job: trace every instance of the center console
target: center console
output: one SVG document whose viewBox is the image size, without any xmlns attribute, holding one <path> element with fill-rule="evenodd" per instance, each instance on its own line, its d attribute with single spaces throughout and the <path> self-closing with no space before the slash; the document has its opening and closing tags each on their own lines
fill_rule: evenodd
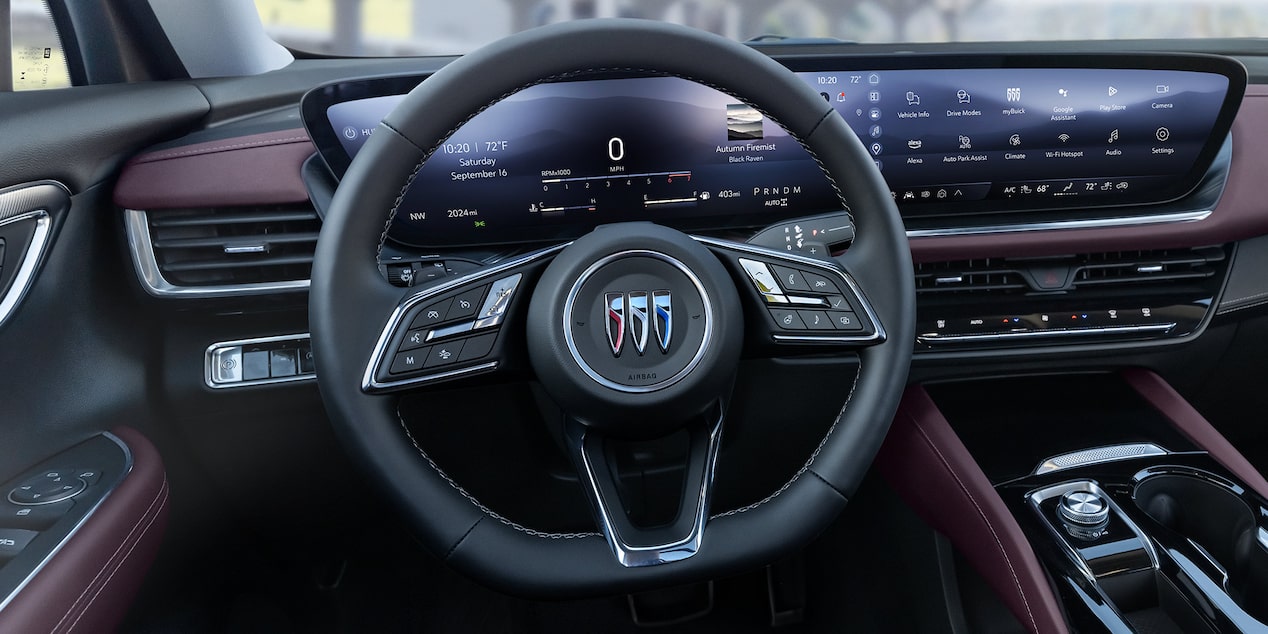
<svg viewBox="0 0 1268 634">
<path fill-rule="evenodd" d="M 919 386 L 909 389 L 877 464 L 890 483 L 932 525 L 950 539 L 981 574 L 1021 624 L 1030 631 L 1207 632 L 1265 631 L 1268 619 L 1268 484 L 1224 438 L 1158 376 L 1142 369 L 1116 373 L 1021 377 Z M 921 473 L 909 468 L 914 459 L 927 465 Z"/>
</svg>

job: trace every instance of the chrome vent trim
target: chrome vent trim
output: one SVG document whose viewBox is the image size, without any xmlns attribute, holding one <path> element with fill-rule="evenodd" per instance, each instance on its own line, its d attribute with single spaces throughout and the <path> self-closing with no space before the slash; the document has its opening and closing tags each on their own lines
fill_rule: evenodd
<svg viewBox="0 0 1268 634">
<path fill-rule="evenodd" d="M 1110 285 L 1120 285 L 1206 279 L 1214 275 L 1216 271 L 1207 265 L 1224 261 L 1226 257 L 1224 250 L 1218 246 L 1189 249 L 1113 252 L 1079 256 L 1072 283 L 1075 288 Z"/>
<path fill-rule="evenodd" d="M 145 210 L 125 209 L 125 229 L 135 268 L 139 279 L 146 292 L 156 297 L 173 298 L 208 298 L 259 295 L 305 291 L 309 288 L 310 279 L 296 279 L 233 284 L 184 285 L 172 283 L 164 275 L 157 256 L 150 226 L 150 216 Z M 225 236 L 204 244 L 186 241 L 185 245 L 212 247 L 219 247 L 231 257 L 240 253 L 252 254 L 257 252 L 261 242 L 258 238 L 237 238 Z M 265 211 L 259 216 L 249 213 L 221 214 L 220 220 L 229 223 L 238 220 L 249 223 L 269 214 Z M 307 240 L 308 236 L 288 236 L 283 234 L 269 237 L 269 242 L 281 242 L 289 240 Z M 251 263 L 242 263 L 243 267 L 250 267 Z M 304 264 L 297 260 L 289 264 Z"/>
<path fill-rule="evenodd" d="M 1019 268 L 1011 265 L 1005 260 L 997 258 L 947 262 L 919 263 L 915 264 L 915 277 L 917 293 L 933 293 L 1026 290 L 1028 286 Z"/>
</svg>

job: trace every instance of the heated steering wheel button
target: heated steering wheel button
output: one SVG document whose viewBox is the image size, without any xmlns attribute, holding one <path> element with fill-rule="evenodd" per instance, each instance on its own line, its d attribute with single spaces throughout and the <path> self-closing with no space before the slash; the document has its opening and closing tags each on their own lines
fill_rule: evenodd
<svg viewBox="0 0 1268 634">
<path fill-rule="evenodd" d="M 455 297 L 450 305 L 445 317 L 445 321 L 460 319 L 472 318 L 480 308 L 487 286 L 481 286 L 481 287 L 467 291 Z"/>
<path fill-rule="evenodd" d="M 389 371 L 393 374 L 403 374 L 415 372 L 422 369 L 430 351 L 429 347 L 413 350 L 398 353 L 394 358 Z"/>
<path fill-rule="evenodd" d="M 419 329 L 433 326 L 442 322 L 450 308 L 451 300 L 445 300 L 426 306 L 420 310 L 410 326 L 411 329 Z"/>
<path fill-rule="evenodd" d="M 460 340 L 444 344 L 439 344 L 432 347 L 424 365 L 425 368 L 431 368 L 448 365 L 457 362 L 461 354 L 464 347 L 464 341 Z"/>
<path fill-rule="evenodd" d="M 834 330 L 835 328 L 832 321 L 829 317 L 826 312 L 814 310 L 799 310 L 799 315 L 806 327 L 812 330 Z"/>
<path fill-rule="evenodd" d="M 856 314 L 846 311 L 828 311 L 828 315 L 835 329 L 850 332 L 861 332 L 863 327 Z"/>
<path fill-rule="evenodd" d="M 780 328 L 788 330 L 804 330 L 806 326 L 796 311 L 779 309 L 770 309 L 770 314 Z"/>
</svg>

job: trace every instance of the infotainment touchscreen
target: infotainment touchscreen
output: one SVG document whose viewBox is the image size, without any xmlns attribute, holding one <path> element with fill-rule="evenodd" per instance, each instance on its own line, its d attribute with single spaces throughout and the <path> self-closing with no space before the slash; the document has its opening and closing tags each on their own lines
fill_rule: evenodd
<svg viewBox="0 0 1268 634">
<path fill-rule="evenodd" d="M 988 60 L 961 60 L 962 66 L 943 68 L 889 68 L 879 60 L 854 60 L 859 70 L 799 70 L 799 74 L 844 118 L 871 155 L 906 217 L 1156 203 L 1182 197 L 1197 185 L 1223 142 L 1244 89 L 1245 71 L 1229 59 L 1197 57 L 1161 58 L 1171 66 L 1159 69 L 1158 58 L 1059 58 L 994 60 L 999 66 L 978 68 Z M 841 209 L 840 201 L 804 149 L 752 106 L 714 89 L 673 77 L 632 77 L 543 84 L 523 90 L 480 113 L 440 145 L 416 178 L 392 237 L 419 246 L 565 237 L 578 226 L 630 220 L 668 221 L 683 229 L 768 224 L 779 219 Z M 388 79 L 369 84 L 329 86 L 305 97 L 305 115 L 312 133 L 333 171 L 340 173 L 410 86 L 410 79 Z M 1110 61 L 1120 67 L 1092 67 Z"/>
</svg>

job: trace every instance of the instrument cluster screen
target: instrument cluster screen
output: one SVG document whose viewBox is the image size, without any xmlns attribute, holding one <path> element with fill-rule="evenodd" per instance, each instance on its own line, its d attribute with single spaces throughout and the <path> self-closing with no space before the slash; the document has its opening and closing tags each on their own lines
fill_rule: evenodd
<svg viewBox="0 0 1268 634">
<path fill-rule="evenodd" d="M 573 238 L 604 222 L 647 220 L 687 229 L 767 225 L 785 218 L 841 210 L 841 202 L 805 148 L 757 109 L 715 89 L 674 77 L 627 77 L 540 84 L 518 92 L 475 116 L 435 150 L 411 186 L 390 235 L 400 243 L 418 246 L 454 246 Z M 880 170 L 905 217 L 1156 203 L 1181 197 L 1197 185 L 1224 140 L 1246 82 L 1237 63 L 1215 58 L 1179 58 L 1174 69 L 1073 67 L 804 70 L 798 73 L 851 126 Z M 305 98 L 306 121 L 326 160 L 339 174 L 404 94 L 372 94 L 337 86 L 316 90 Z"/>
</svg>

